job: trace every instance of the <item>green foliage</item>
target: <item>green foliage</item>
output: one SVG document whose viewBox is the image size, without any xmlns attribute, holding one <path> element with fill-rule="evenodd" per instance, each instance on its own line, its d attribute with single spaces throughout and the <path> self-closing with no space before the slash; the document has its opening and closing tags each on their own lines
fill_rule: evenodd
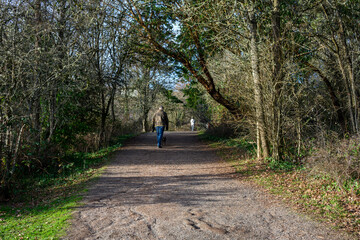
<svg viewBox="0 0 360 240">
<path fill-rule="evenodd" d="M 229 139 L 226 141 L 226 145 L 229 146 L 245 149 L 248 153 L 251 153 L 251 155 L 255 155 L 256 147 L 255 143 L 252 143 L 245 139 L 241 138 L 231 138 L 233 139 Z"/>
<path fill-rule="evenodd" d="M 201 131 L 200 133 L 199 131 L 199 136 L 201 139 L 210 141 L 215 142 L 220 142 L 225 141 L 229 138 L 225 138 L 221 136 L 218 136 L 210 134 L 209 133 L 205 131 Z"/>
<path fill-rule="evenodd" d="M 81 198 L 77 196 L 72 196 L 70 197 L 60 198 L 46 204 L 42 204 L 35 207 L 25 207 L 21 208 L 7 207 L 0 207 L 0 239 L 53 239 L 57 239 L 65 234 L 65 230 L 69 225 L 69 219 L 74 208 L 79 205 L 78 203 Z"/>
<path fill-rule="evenodd" d="M 108 160 L 108 156 L 109 154 L 118 150 L 123 146 L 124 141 L 134 136 L 132 133 L 127 135 L 123 135 L 116 138 L 113 142 L 114 144 L 108 147 L 104 148 L 92 153 L 68 152 L 62 160 L 62 162 L 59 166 L 58 172 L 63 173 L 70 174 L 76 172 L 80 172 L 89 168 L 90 167 L 95 167 L 102 164 Z"/>
<path fill-rule="evenodd" d="M 66 229 L 69 225 L 69 219 L 74 208 L 78 206 L 80 198 L 77 192 L 83 188 L 84 184 L 98 175 L 102 169 L 101 167 L 107 162 L 109 154 L 118 150 L 122 145 L 124 141 L 134 136 L 132 135 L 123 135 L 114 140 L 115 144 L 93 153 L 69 153 L 58 161 L 57 171 L 52 171 L 35 176 L 23 176 L 13 187 L 13 192 L 17 197 L 13 201 L 17 205 L 11 206 L 0 206 L 0 239 L 57 239 L 64 235 Z"/>
<path fill-rule="evenodd" d="M 112 139 L 110 142 L 110 146 L 118 145 L 120 144 L 124 144 L 124 142 L 131 138 L 132 138 L 136 135 L 134 134 L 124 134 L 126 135 L 121 135 Z"/>
<path fill-rule="evenodd" d="M 192 81 L 190 83 L 186 85 L 186 86 L 182 91 L 186 100 L 186 107 L 190 109 L 191 116 L 195 118 L 197 122 L 203 124 L 203 126 L 211 121 L 211 109 L 208 104 L 206 100 L 205 92 L 201 89 L 196 82 Z"/>
<path fill-rule="evenodd" d="M 256 145 L 243 138 L 234 138 L 230 137 L 218 136 L 212 134 L 206 131 L 203 131 L 199 132 L 199 137 L 204 140 L 212 142 L 222 146 L 232 147 L 240 149 L 245 150 L 248 155 L 250 156 L 254 156 L 256 152 Z"/>
<path fill-rule="evenodd" d="M 173 103 L 183 103 L 182 101 L 175 96 L 173 94 L 173 90 L 169 90 L 164 88 L 162 90 L 163 95 L 164 95 L 168 102 Z"/>
<path fill-rule="evenodd" d="M 86 174 L 90 170 L 101 166 L 107 162 L 109 154 L 120 149 L 126 140 L 134 136 L 130 134 L 121 136 L 114 140 L 114 144 L 106 148 L 101 149 L 97 152 L 89 153 L 75 152 L 69 151 L 61 157 L 53 158 L 46 168 L 40 168 L 30 162 L 28 167 L 30 173 L 19 175 L 16 182 L 12 183 L 12 195 L 15 196 L 21 197 L 21 201 L 28 201 L 31 196 L 27 193 L 36 191 L 36 189 L 40 189 L 65 183 L 72 180 L 82 174 Z"/>
<path fill-rule="evenodd" d="M 360 196 L 360 180 L 358 179 L 353 179 L 345 181 L 343 185 L 342 184 L 342 188 L 348 192 L 351 192 L 355 194 Z"/>
<path fill-rule="evenodd" d="M 266 160 L 266 164 L 267 162 L 269 168 L 273 170 L 279 170 L 290 171 L 298 167 L 298 165 L 291 161 L 285 160 L 276 160 L 272 158 L 267 158 Z"/>
<path fill-rule="evenodd" d="M 97 123 L 96 118 L 93 113 L 96 109 L 96 103 L 88 104 L 91 103 L 91 99 L 89 103 L 89 98 L 93 93 L 90 91 L 74 91 L 66 93 L 67 97 L 71 100 L 64 103 L 59 111 L 59 120 L 60 124 L 55 130 L 53 140 L 54 143 L 60 145 L 62 149 L 67 150 L 78 143 L 78 139 L 75 137 L 79 134 L 85 134 L 95 128 Z M 62 101 L 59 98 L 58 101 Z"/>
<path fill-rule="evenodd" d="M 186 95 L 186 103 L 187 107 L 194 109 L 197 109 L 199 105 L 207 103 L 206 102 L 204 98 L 204 93 L 202 92 L 197 88 L 195 83 L 192 83 L 182 90 L 184 94 L 185 97 Z"/>
</svg>

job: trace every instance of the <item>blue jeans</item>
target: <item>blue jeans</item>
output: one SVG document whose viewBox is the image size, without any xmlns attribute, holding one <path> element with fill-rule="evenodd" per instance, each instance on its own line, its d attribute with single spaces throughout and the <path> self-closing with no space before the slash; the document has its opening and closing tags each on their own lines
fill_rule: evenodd
<svg viewBox="0 0 360 240">
<path fill-rule="evenodd" d="M 155 129 L 156 127 L 157 137 L 157 146 L 159 147 L 161 146 L 164 130 L 164 126 L 156 126 Z"/>
</svg>

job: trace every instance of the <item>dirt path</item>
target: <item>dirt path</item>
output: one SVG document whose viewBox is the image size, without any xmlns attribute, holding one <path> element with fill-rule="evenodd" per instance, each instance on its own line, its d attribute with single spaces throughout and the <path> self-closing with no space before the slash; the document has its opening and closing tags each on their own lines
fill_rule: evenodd
<svg viewBox="0 0 360 240">
<path fill-rule="evenodd" d="M 84 205 L 76 211 L 74 215 L 73 226 L 69 231 L 66 239 L 208 239 L 308 239 L 347 239 L 347 238 L 303 216 L 299 216 L 261 191 L 239 181 L 232 177 L 233 169 L 218 159 L 212 150 L 208 148 L 197 139 L 196 133 L 190 132 L 166 132 L 167 138 L 167 145 L 161 149 L 156 148 L 155 133 L 144 134 L 136 138 L 117 154 L 114 159 L 100 179 L 91 187 L 84 199 Z"/>
</svg>

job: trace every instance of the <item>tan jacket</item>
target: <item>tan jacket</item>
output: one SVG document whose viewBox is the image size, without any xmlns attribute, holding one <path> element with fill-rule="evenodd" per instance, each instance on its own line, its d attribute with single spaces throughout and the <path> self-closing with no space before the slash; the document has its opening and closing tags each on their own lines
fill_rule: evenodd
<svg viewBox="0 0 360 240">
<path fill-rule="evenodd" d="M 168 129 L 168 118 L 166 112 L 162 110 L 159 110 L 154 114 L 153 119 L 153 129 L 158 126 L 164 126 L 167 131 Z"/>
</svg>

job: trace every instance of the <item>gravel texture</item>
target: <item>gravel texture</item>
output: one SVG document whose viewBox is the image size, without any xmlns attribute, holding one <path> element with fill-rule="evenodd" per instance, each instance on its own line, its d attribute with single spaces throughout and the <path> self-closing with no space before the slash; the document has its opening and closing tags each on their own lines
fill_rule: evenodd
<svg viewBox="0 0 360 240">
<path fill-rule="evenodd" d="M 142 134 L 131 141 L 125 147 L 116 154 L 104 173 L 90 188 L 84 197 L 83 205 L 75 211 L 71 226 L 65 239 L 210 239 L 257 239 L 305 239 L 309 240 L 320 239 L 352 239 L 342 233 L 333 230 L 302 215 L 296 213 L 258 188 L 250 184 L 239 181 L 233 176 L 234 170 L 219 159 L 214 152 L 198 139 L 196 132 L 165 132 L 167 143 L 163 148 L 157 148 L 155 133 Z"/>
</svg>

